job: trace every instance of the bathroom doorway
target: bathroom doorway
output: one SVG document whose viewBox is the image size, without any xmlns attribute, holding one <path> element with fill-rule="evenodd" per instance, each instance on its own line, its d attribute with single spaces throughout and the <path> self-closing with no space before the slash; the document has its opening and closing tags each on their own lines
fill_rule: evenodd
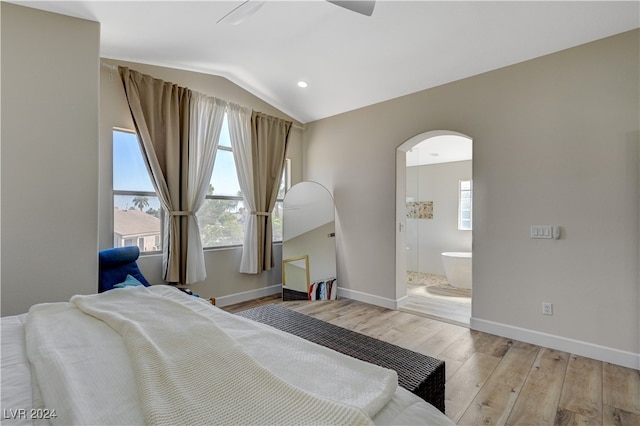
<svg viewBox="0 0 640 426">
<path fill-rule="evenodd" d="M 473 195 L 472 166 L 473 158 L 472 139 L 465 135 L 450 131 L 433 131 L 418 135 L 405 142 L 397 149 L 397 217 L 398 225 L 396 255 L 396 288 L 400 296 L 404 287 L 404 297 L 400 297 L 399 309 L 469 327 L 471 312 L 472 282 L 471 266 L 472 260 Z"/>
</svg>

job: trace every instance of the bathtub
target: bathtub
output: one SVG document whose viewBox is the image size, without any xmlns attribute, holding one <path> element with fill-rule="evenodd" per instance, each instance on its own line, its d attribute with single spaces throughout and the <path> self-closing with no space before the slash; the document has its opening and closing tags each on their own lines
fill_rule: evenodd
<svg viewBox="0 0 640 426">
<path fill-rule="evenodd" d="M 472 289 L 472 252 L 443 252 L 441 254 L 446 276 L 450 285 L 454 287 Z"/>
</svg>

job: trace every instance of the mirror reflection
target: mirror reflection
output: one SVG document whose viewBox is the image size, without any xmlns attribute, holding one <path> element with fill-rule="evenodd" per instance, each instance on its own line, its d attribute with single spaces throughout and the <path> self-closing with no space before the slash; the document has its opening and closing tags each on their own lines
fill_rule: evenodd
<svg viewBox="0 0 640 426">
<path fill-rule="evenodd" d="M 283 290 L 283 300 L 331 300 L 337 298 L 335 235 L 335 210 L 332 196 L 326 188 L 316 182 L 302 182 L 293 186 L 286 194 L 284 200 L 283 225 L 283 262 L 282 266 Z"/>
</svg>

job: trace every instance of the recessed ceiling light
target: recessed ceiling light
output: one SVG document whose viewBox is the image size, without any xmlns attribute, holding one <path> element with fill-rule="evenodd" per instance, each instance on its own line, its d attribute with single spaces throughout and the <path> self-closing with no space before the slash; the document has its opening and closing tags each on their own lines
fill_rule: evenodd
<svg viewBox="0 0 640 426">
<path fill-rule="evenodd" d="M 429 154 L 434 157 L 438 157 L 439 155 L 440 154 L 436 152 L 433 152 Z"/>
<path fill-rule="evenodd" d="M 308 87 L 308 83 L 304 81 L 299 81 L 297 84 L 299 87 L 304 88 Z"/>
</svg>

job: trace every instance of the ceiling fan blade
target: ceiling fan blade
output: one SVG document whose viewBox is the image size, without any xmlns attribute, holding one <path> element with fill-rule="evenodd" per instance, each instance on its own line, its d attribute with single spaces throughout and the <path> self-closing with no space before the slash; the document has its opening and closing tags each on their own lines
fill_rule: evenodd
<svg viewBox="0 0 640 426">
<path fill-rule="evenodd" d="M 375 5 L 375 0 L 337 0 L 326 0 L 329 2 L 336 5 L 344 8 L 367 16 L 371 16 L 373 12 Z"/>
<path fill-rule="evenodd" d="M 251 16 L 265 4 L 266 0 L 246 0 L 217 21 L 217 23 L 221 23 L 235 25 L 239 24 Z"/>
</svg>

